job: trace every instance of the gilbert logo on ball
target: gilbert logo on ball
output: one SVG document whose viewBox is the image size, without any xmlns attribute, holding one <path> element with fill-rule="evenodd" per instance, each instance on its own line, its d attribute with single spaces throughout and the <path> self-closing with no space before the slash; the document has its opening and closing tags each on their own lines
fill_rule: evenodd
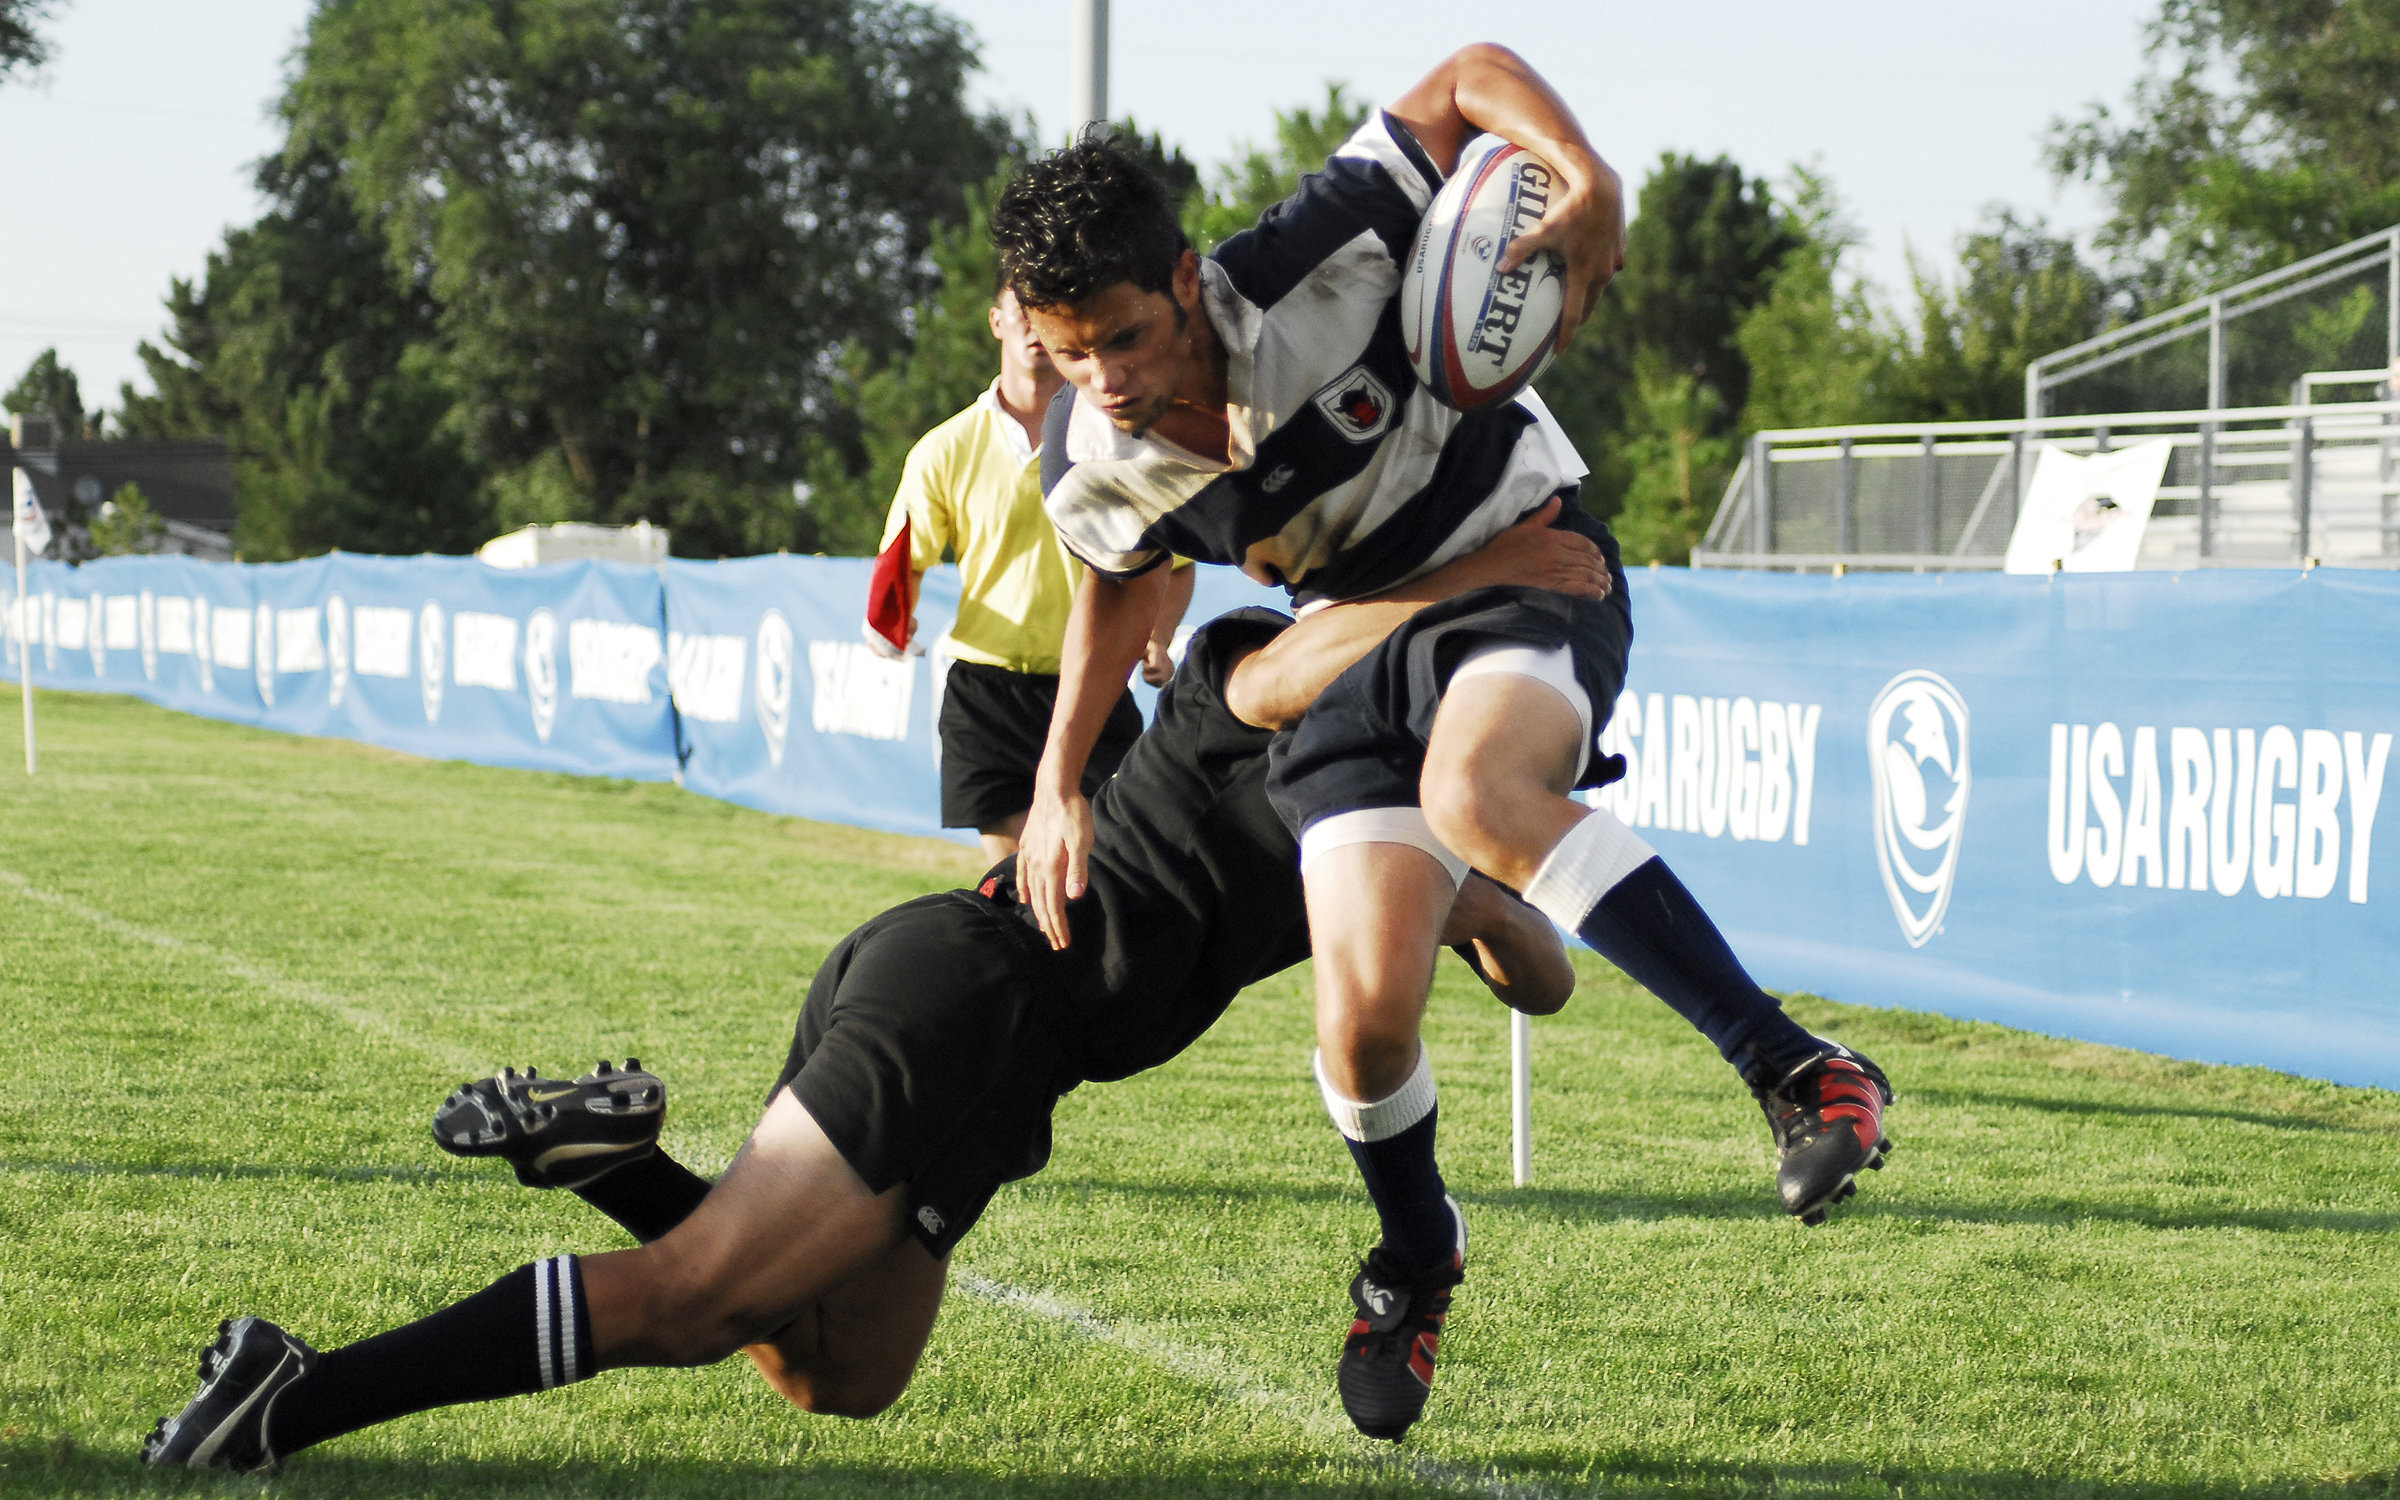
<svg viewBox="0 0 2400 1500">
<path fill-rule="evenodd" d="M 1968 709 L 1956 688 L 1931 671 L 1913 670 L 1896 675 L 1878 694 L 1869 712 L 1867 741 L 1872 779 L 1875 846 L 1884 883 L 1904 938 L 1913 947 L 1922 947 L 1939 931 L 1956 881 L 1963 824 L 1971 782 L 1968 746 Z"/>
<path fill-rule="evenodd" d="M 1429 207 L 1402 279 L 1399 315 L 1415 375 L 1439 401 L 1457 410 L 1472 410 L 1508 400 L 1543 372 L 1554 352 L 1564 307 L 1564 266 L 1558 257 L 1545 250 L 1505 275 L 1496 270 L 1512 241 L 1539 225 L 1556 184 L 1553 171 L 1541 158 L 1488 134 L 1468 144 L 1454 173 Z"/>
</svg>

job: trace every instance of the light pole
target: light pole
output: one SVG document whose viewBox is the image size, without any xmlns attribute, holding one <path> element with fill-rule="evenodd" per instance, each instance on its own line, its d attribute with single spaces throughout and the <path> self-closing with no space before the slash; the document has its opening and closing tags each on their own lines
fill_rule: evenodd
<svg viewBox="0 0 2400 1500">
<path fill-rule="evenodd" d="M 1070 138 L 1079 137 L 1086 127 L 1108 121 L 1109 0 L 1074 0 L 1074 24 L 1071 55 L 1072 83 Z"/>
</svg>

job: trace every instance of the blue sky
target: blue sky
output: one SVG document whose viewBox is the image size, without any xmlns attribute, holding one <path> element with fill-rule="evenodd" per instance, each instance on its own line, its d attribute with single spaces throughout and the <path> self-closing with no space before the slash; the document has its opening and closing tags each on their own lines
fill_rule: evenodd
<svg viewBox="0 0 2400 1500">
<path fill-rule="evenodd" d="M 1306 0 L 1213 0 L 1201 7 L 1115 0 L 1111 102 L 1209 165 L 1271 134 L 1274 109 L 1315 101 L 1329 78 L 1374 101 L 1393 97 L 1450 48 L 1478 39 L 1513 45 L 1560 87 L 1601 149 L 1635 187 L 1662 151 L 1730 155 L 1752 173 L 1776 178 L 1798 160 L 1828 171 L 1868 239 L 1861 267 L 1887 285 L 1901 280 L 1905 246 L 1941 257 L 1990 204 L 2006 204 L 2081 231 L 2098 220 L 2098 202 L 2084 189 L 2057 190 L 2039 163 L 2040 138 L 2052 119 L 2124 97 L 2141 68 L 2141 27 L 2157 0 L 2021 0 L 2009 7 L 1898 0 L 1701 0 L 1636 6 L 1611 0 L 1519 0 L 1487 10 L 1443 0 L 1336 5 Z M 139 376 L 134 343 L 160 328 L 169 278 L 198 275 L 225 228 L 257 214 L 247 165 L 277 145 L 268 114 L 309 0 L 65 0 L 52 26 L 55 60 L 40 78 L 0 86 L 0 383 L 53 343 L 83 378 L 87 400 L 114 403 L 118 382 Z M 984 40 L 979 97 L 1063 136 L 1069 104 L 1064 39 L 1072 0 L 947 0 Z"/>
</svg>

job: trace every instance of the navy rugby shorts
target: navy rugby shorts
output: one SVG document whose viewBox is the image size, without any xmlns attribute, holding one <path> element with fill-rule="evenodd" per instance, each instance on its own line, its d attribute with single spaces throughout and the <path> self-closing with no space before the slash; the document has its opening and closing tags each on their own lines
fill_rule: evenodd
<svg viewBox="0 0 2400 1500">
<path fill-rule="evenodd" d="M 789 1059 L 775 1087 L 789 1088 L 873 1193 L 904 1183 L 906 1227 L 937 1257 L 947 1256 L 1003 1183 L 1036 1174 L 1050 1158 L 1052 1107 L 1076 1083 L 1045 1001 L 1064 956 L 1052 955 L 1036 931 L 987 897 L 954 890 L 913 900 L 872 919 L 839 942 L 818 972 L 802 1007 Z"/>
<path fill-rule="evenodd" d="M 1591 601 L 1543 590 L 1514 587 L 1481 589 L 1421 610 L 1332 683 L 1296 726 L 1271 746 L 1268 794 L 1282 820 L 1304 841 L 1311 826 L 1341 813 L 1417 806 L 1424 753 L 1442 694 L 1463 663 L 1496 647 L 1522 646 L 1545 654 L 1561 650 L 1588 702 L 1592 736 L 1603 730 L 1624 686 L 1633 631 L 1619 551 L 1607 528 L 1570 506 L 1557 523 L 1594 537 L 1607 559 L 1615 586 L 1607 600 Z M 1587 745 L 1578 788 L 1605 785 L 1624 775 L 1623 761 Z"/>
</svg>

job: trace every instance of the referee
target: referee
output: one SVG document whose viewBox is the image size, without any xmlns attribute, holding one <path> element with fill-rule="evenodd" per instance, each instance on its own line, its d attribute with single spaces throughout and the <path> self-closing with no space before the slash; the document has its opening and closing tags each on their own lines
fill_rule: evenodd
<svg viewBox="0 0 2400 1500">
<path fill-rule="evenodd" d="M 1039 460 L 1044 412 L 1063 383 L 1010 290 L 1000 290 L 987 314 L 1001 353 L 1001 373 L 975 403 L 927 433 L 909 453 L 885 528 L 869 610 L 869 640 L 904 651 L 915 631 L 914 609 L 925 571 L 950 551 L 960 564 L 962 586 L 956 621 L 934 648 L 949 659 L 939 713 L 942 826 L 976 828 L 987 857 L 995 862 L 1015 853 L 1058 692 L 1063 634 L 1083 566 L 1065 554 L 1043 506 Z M 1188 563 L 1178 567 L 1151 631 L 1140 670 L 1152 686 L 1164 685 L 1174 670 L 1168 648 L 1190 598 L 1193 578 Z M 1110 776 L 1143 727 L 1140 715 L 1127 689 L 1119 694 L 1083 774 L 1086 797 Z"/>
</svg>

